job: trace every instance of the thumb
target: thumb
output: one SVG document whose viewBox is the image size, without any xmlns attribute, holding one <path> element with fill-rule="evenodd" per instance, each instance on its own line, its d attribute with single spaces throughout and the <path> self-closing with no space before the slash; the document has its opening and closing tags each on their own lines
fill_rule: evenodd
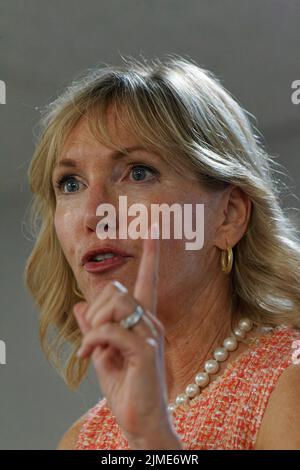
<svg viewBox="0 0 300 470">
<path fill-rule="evenodd" d="M 80 329 L 83 334 L 90 330 L 90 326 L 88 322 L 86 321 L 85 317 L 88 306 L 87 302 L 82 301 L 75 304 L 73 308 L 74 315 L 76 319 Z"/>
</svg>

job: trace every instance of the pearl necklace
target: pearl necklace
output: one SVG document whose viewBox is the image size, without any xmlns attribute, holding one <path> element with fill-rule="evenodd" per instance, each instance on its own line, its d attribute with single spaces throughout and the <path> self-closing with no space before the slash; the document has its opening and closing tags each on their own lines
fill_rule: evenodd
<svg viewBox="0 0 300 470">
<path fill-rule="evenodd" d="M 245 338 L 246 333 L 252 329 L 254 325 L 251 319 L 244 317 L 239 321 L 238 326 L 233 329 L 232 335 L 223 341 L 223 347 L 217 347 L 213 353 L 214 359 L 210 359 L 205 362 L 204 368 L 205 372 L 199 372 L 195 377 L 195 383 L 187 385 L 185 392 L 180 394 L 176 397 L 175 402 L 168 405 L 168 411 L 172 414 L 179 406 L 187 404 L 189 405 L 190 400 L 200 393 L 202 389 L 206 387 L 210 382 L 209 374 L 215 374 L 220 370 L 219 362 L 223 362 L 228 358 L 228 354 L 238 348 L 238 342 Z"/>
</svg>

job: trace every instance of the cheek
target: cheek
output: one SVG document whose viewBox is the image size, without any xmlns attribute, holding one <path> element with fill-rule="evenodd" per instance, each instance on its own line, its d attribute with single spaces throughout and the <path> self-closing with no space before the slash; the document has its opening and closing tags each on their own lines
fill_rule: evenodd
<svg viewBox="0 0 300 470">
<path fill-rule="evenodd" d="M 160 239 L 160 254 L 162 279 L 173 286 L 180 285 L 190 284 L 194 282 L 200 282 L 204 275 L 209 263 L 209 255 L 211 247 L 213 243 L 215 230 L 215 215 L 207 205 L 204 197 L 194 196 L 188 193 L 177 193 L 173 194 L 158 195 L 153 199 L 152 203 L 166 203 L 170 206 L 174 203 L 178 203 L 182 205 L 189 204 L 192 212 L 192 230 L 193 234 L 197 229 L 197 240 L 199 237 L 199 242 L 195 243 L 195 239 L 196 235 L 194 234 L 192 239 L 184 237 L 184 233 L 182 239 L 174 239 L 174 229 L 173 216 L 171 216 L 171 225 L 170 227 L 171 239 L 168 240 Z M 196 223 L 196 204 L 204 204 L 204 218 L 199 216 Z M 194 246 L 199 245 L 200 249 L 187 249 L 186 246 L 190 241 Z M 187 213 L 183 213 L 182 218 L 182 227 L 184 231 L 184 218 Z M 203 246 L 201 247 L 201 239 L 204 238 Z M 188 230 L 189 236 L 192 234 Z M 190 208 L 188 214 L 190 216 Z"/>
<path fill-rule="evenodd" d="M 177 240 L 173 238 L 169 240 L 160 240 L 161 245 L 160 256 L 161 264 L 163 271 L 171 273 L 179 278 L 185 278 L 188 273 L 192 273 L 201 269 L 205 253 L 205 248 L 198 250 L 187 250 L 185 245 L 187 240 Z"/>
<path fill-rule="evenodd" d="M 55 213 L 54 220 L 54 224 L 57 236 L 63 251 L 65 255 L 70 263 L 73 257 L 73 256 L 76 239 L 77 229 L 76 219 L 74 216 L 74 212 L 68 211 L 64 211 L 57 209 Z"/>
<path fill-rule="evenodd" d="M 205 276 L 205 270 L 207 263 L 205 262 L 203 249 L 198 251 L 187 251 L 182 240 L 161 240 L 160 263 L 158 294 L 158 302 L 162 305 L 168 305 L 176 307 L 181 302 L 183 291 L 188 297 L 193 295 L 197 291 Z"/>
</svg>

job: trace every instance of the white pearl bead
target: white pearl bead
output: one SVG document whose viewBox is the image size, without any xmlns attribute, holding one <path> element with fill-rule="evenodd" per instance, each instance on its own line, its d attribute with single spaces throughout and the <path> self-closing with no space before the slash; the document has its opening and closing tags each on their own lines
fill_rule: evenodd
<svg viewBox="0 0 300 470">
<path fill-rule="evenodd" d="M 232 336 L 227 338 L 226 338 L 223 343 L 224 348 L 226 348 L 229 352 L 236 350 L 238 346 L 238 342 L 236 338 L 237 337 Z"/>
<path fill-rule="evenodd" d="M 200 387 L 205 387 L 210 381 L 209 375 L 205 372 L 200 372 L 195 376 L 195 380 L 196 384 Z"/>
<path fill-rule="evenodd" d="M 205 371 L 209 374 L 215 374 L 219 369 L 219 365 L 217 361 L 213 359 L 212 359 L 205 361 L 205 367 L 204 365 Z"/>
<path fill-rule="evenodd" d="M 225 348 L 219 347 L 220 348 L 216 348 L 213 354 L 215 360 L 221 362 L 226 360 L 228 356 L 228 352 Z"/>
<path fill-rule="evenodd" d="M 167 408 L 170 413 L 173 413 L 176 409 L 176 405 L 174 404 L 169 404 Z"/>
<path fill-rule="evenodd" d="M 243 330 L 247 332 L 251 330 L 253 327 L 253 323 L 251 319 L 244 317 L 246 318 L 242 318 L 239 322 L 239 327 Z"/>
<path fill-rule="evenodd" d="M 175 402 L 177 403 L 175 404 L 179 406 L 186 403 L 187 403 L 189 399 L 187 395 L 184 393 L 181 394 L 177 396 Z"/>
<path fill-rule="evenodd" d="M 246 332 L 240 328 L 239 327 L 235 327 L 237 328 L 234 328 L 233 332 L 237 339 L 240 340 L 245 338 L 245 336 Z"/>
<path fill-rule="evenodd" d="M 189 399 L 195 397 L 200 391 L 200 387 L 204 387 L 209 384 L 210 380 L 209 374 L 216 374 L 219 370 L 219 362 L 225 361 L 228 356 L 228 351 L 234 351 L 238 346 L 238 342 L 245 338 L 247 332 L 251 330 L 254 324 L 252 320 L 247 317 L 243 317 L 239 322 L 238 327 L 234 328 L 232 336 L 226 338 L 223 342 L 223 347 L 216 348 L 213 354 L 214 359 L 206 360 L 204 368 L 206 372 L 199 372 L 195 377 L 195 382 L 188 385 L 184 393 L 179 394 L 176 398 L 174 403 L 169 404 L 167 408 L 170 413 L 174 412 L 178 406 L 185 404 L 189 404 Z"/>
<path fill-rule="evenodd" d="M 192 398 L 199 394 L 199 388 L 196 384 L 192 383 L 187 386 L 185 392 L 188 397 Z"/>
</svg>

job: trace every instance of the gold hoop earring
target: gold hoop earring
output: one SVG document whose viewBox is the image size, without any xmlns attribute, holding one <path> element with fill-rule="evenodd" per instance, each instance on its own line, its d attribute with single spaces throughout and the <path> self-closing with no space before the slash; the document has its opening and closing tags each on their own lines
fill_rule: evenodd
<svg viewBox="0 0 300 470">
<path fill-rule="evenodd" d="M 231 247 L 229 247 L 225 250 L 222 250 L 221 257 L 221 261 L 222 271 L 227 274 L 230 273 L 231 270 L 233 265 L 233 252 Z"/>
</svg>

